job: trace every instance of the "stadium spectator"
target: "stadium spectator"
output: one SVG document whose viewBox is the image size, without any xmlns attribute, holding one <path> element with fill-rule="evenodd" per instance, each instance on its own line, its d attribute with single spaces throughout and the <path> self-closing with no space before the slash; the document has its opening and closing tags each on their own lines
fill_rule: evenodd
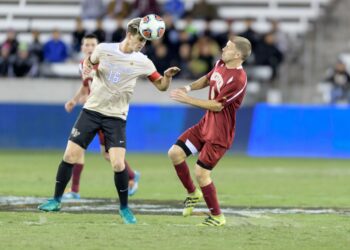
<svg viewBox="0 0 350 250">
<path fill-rule="evenodd" d="M 1 46 L 0 63 L 0 76 L 6 77 L 9 76 L 10 68 L 11 64 L 10 49 L 11 49 L 9 44 L 5 44 Z"/>
<path fill-rule="evenodd" d="M 43 56 L 43 46 L 41 42 L 40 41 L 40 35 L 39 31 L 35 30 L 33 30 L 32 33 L 32 41 L 29 45 L 29 52 L 31 57 L 35 59 L 36 62 L 43 62 L 44 57 Z"/>
<path fill-rule="evenodd" d="M 20 43 L 18 47 L 18 51 L 13 63 L 12 64 L 12 71 L 14 76 L 17 77 L 27 77 L 25 76 L 33 77 L 38 75 L 38 62 L 32 57 L 30 57 L 30 54 L 28 50 L 28 46 L 24 43 Z"/>
<path fill-rule="evenodd" d="M 67 58 L 68 56 L 67 47 L 66 45 L 61 39 L 60 31 L 56 29 L 52 32 L 52 38 L 47 42 L 44 45 L 43 51 L 44 55 L 44 59 L 46 62 L 55 63 L 64 62 Z"/>
<path fill-rule="evenodd" d="M 198 41 L 193 45 L 192 50 L 192 56 L 193 60 L 191 62 L 191 67 L 193 74 L 194 72 L 194 77 L 198 77 L 204 74 L 209 71 L 213 64 L 213 62 L 215 58 L 219 53 L 219 47 L 217 43 L 213 40 L 208 37 L 204 36 L 203 36 L 198 39 Z"/>
<path fill-rule="evenodd" d="M 113 31 L 111 39 L 112 42 L 119 42 L 121 41 L 124 36 L 125 38 L 126 31 L 123 27 L 123 18 L 120 16 L 119 16 L 115 18 L 116 24 L 116 29 Z"/>
<path fill-rule="evenodd" d="M 270 20 L 271 26 L 271 33 L 273 33 L 275 37 L 276 41 L 276 45 L 279 50 L 284 54 L 286 54 L 289 48 L 289 43 L 290 39 L 287 34 L 280 29 L 280 25 L 278 21 L 276 20 Z"/>
<path fill-rule="evenodd" d="M 183 18 L 183 19 L 185 22 L 184 30 L 189 36 L 189 38 L 193 43 L 196 39 L 197 41 L 197 35 L 198 31 L 196 27 L 193 24 L 193 17 L 190 12 L 186 12 Z"/>
<path fill-rule="evenodd" d="M 114 0 L 110 1 L 107 7 L 107 14 L 109 18 L 113 19 L 117 17 L 124 18 L 128 17 L 130 15 L 130 11 L 131 7 L 129 3 L 123 0 Z"/>
<path fill-rule="evenodd" d="M 103 19 L 97 19 L 96 22 L 96 28 L 93 32 L 93 33 L 97 38 L 99 42 L 103 42 L 106 41 L 106 33 L 103 27 Z"/>
<path fill-rule="evenodd" d="M 157 45 L 156 45 L 154 53 L 154 56 L 150 57 L 150 58 L 154 63 L 154 64 L 159 72 L 163 73 L 166 69 L 170 67 L 172 63 L 172 58 L 169 56 L 168 49 L 164 44 L 160 43 Z"/>
<path fill-rule="evenodd" d="M 181 18 L 185 12 L 185 8 L 184 4 L 182 0 L 167 0 L 163 6 L 163 9 L 164 13 L 168 13 L 173 16 L 174 19 L 177 20 Z"/>
<path fill-rule="evenodd" d="M 80 16 L 84 19 L 96 19 L 103 18 L 106 12 L 106 9 L 104 5 L 103 0 L 82 0 L 81 3 L 81 14 Z"/>
<path fill-rule="evenodd" d="M 238 35 L 246 38 L 251 42 L 252 46 L 252 51 L 254 55 L 256 50 L 257 46 L 260 42 L 260 36 L 253 28 L 253 24 L 254 20 L 250 18 L 246 18 L 244 22 L 245 22 L 245 27 L 246 27 L 245 31 Z"/>
<path fill-rule="evenodd" d="M 350 76 L 348 72 L 346 70 L 346 66 L 343 62 L 339 61 L 335 64 L 335 65 L 333 69 L 329 71 L 326 80 L 332 84 L 331 99 L 331 103 L 333 104 L 339 102 L 345 102 L 349 103 L 350 101 Z"/>
<path fill-rule="evenodd" d="M 211 24 L 212 20 L 210 19 L 206 19 L 205 22 L 205 26 L 202 32 L 201 31 L 201 35 L 206 36 L 210 38 L 215 40 L 216 38 L 215 32 L 212 29 Z M 226 34 L 228 33 L 226 32 L 225 32 Z M 227 38 L 226 41 L 227 43 Z"/>
<path fill-rule="evenodd" d="M 269 32 L 271 33 L 264 34 L 262 42 L 259 43 L 255 51 L 255 64 L 258 65 L 270 66 L 272 70 L 271 81 L 274 81 L 277 75 L 279 66 L 282 63 L 283 59 L 283 55 L 281 51 L 277 48 L 274 33 Z"/>
<path fill-rule="evenodd" d="M 79 17 L 77 18 L 76 19 L 76 25 L 75 29 L 72 34 L 72 47 L 74 52 L 79 53 L 81 49 L 81 44 L 82 40 L 84 37 L 86 33 L 86 31 L 83 25 L 83 23 L 80 17 Z"/>
<path fill-rule="evenodd" d="M 176 58 L 178 58 L 178 53 L 177 53 L 179 45 L 179 33 L 177 29 L 176 29 L 174 25 L 173 18 L 170 14 L 166 13 L 168 14 L 163 15 L 163 19 L 165 23 L 166 27 L 166 31 L 162 39 L 163 43 L 168 47 L 168 51 L 171 57 Z"/>
<path fill-rule="evenodd" d="M 154 13 L 155 14 L 161 15 L 160 8 L 158 2 L 155 0 L 135 0 L 135 1 L 132 7 L 133 11 L 131 14 L 131 17 L 141 16 L 142 17 L 148 14 Z"/>
<path fill-rule="evenodd" d="M 193 78 L 193 74 L 190 67 L 191 57 L 191 45 L 188 43 L 183 43 L 185 44 L 181 44 L 179 50 L 179 61 L 178 63 L 179 67 L 181 70 L 179 73 L 179 77 L 186 79 L 190 79 Z"/>
<path fill-rule="evenodd" d="M 233 26 L 234 20 L 232 19 L 226 19 L 227 26 L 228 30 L 221 33 L 217 34 L 215 39 L 218 43 L 221 49 L 222 48 L 226 46 L 227 40 L 235 36 L 234 29 L 233 31 Z"/>
<path fill-rule="evenodd" d="M 17 51 L 18 44 L 16 31 L 12 29 L 9 29 L 7 32 L 6 38 L 2 45 L 2 46 L 7 45 L 10 51 L 10 55 L 16 55 Z"/>
<path fill-rule="evenodd" d="M 201 0 L 194 4 L 191 13 L 194 19 L 217 19 L 218 17 L 217 7 L 216 6 L 209 3 L 205 0 Z"/>
</svg>

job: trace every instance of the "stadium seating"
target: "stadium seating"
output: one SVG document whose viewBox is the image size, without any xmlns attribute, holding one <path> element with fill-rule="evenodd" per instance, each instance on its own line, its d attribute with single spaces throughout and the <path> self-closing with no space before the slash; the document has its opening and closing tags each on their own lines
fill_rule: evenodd
<svg viewBox="0 0 350 250">
<path fill-rule="evenodd" d="M 228 29 L 232 29 L 236 33 L 242 32 L 245 28 L 244 19 L 249 17 L 255 19 L 254 28 L 257 32 L 264 33 L 271 29 L 269 19 L 276 19 L 280 21 L 280 26 L 281 30 L 294 37 L 305 34 L 310 29 L 310 23 L 315 20 L 318 16 L 323 14 L 324 7 L 333 0 L 225 0 L 207 0 L 208 2 L 216 5 L 219 14 L 223 19 L 215 20 L 211 22 L 211 29 L 216 32 L 224 32 Z M 62 32 L 62 40 L 70 45 L 72 41 L 71 33 L 75 27 L 75 21 L 76 17 L 80 16 L 80 0 L 53 0 L 49 1 L 41 0 L 2 0 L 0 4 L 0 41 L 4 40 L 6 36 L 5 30 L 12 28 L 19 32 L 18 39 L 28 43 L 32 40 L 30 31 L 34 29 L 41 31 L 41 41 L 46 41 L 50 38 L 52 30 L 56 28 Z M 71 70 L 71 65 L 57 65 L 53 64 L 51 68 L 46 68 L 46 76 L 53 76 L 60 75 L 66 77 L 76 77 L 78 72 Z M 271 72 L 263 67 L 251 69 L 256 80 L 263 82 L 268 79 Z M 103 25 L 106 31 L 110 32 L 114 30 L 116 25 L 115 21 L 110 19 L 105 19 Z M 86 29 L 90 31 L 94 30 L 96 23 L 94 20 L 84 20 L 84 25 Z M 206 24 L 204 20 L 194 20 L 193 24 L 200 32 L 204 29 Z M 197 0 L 186 0 L 184 2 L 187 9 L 190 9 Z M 186 24 L 184 20 L 179 20 L 174 25 L 179 29 L 183 28 Z M 234 19 L 231 28 L 224 19 Z M 167 0 L 158 0 L 161 5 Z M 134 0 L 127 0 L 131 3 Z"/>
</svg>

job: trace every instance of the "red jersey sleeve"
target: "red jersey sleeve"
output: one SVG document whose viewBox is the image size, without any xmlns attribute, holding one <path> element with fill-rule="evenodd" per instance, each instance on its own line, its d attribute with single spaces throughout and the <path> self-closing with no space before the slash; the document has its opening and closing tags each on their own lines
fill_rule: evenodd
<svg viewBox="0 0 350 250">
<path fill-rule="evenodd" d="M 240 96 L 244 91 L 246 87 L 247 83 L 246 73 L 241 73 L 237 78 L 232 80 L 232 82 L 226 83 L 226 84 L 221 90 L 219 94 L 215 99 L 216 101 L 221 102 L 224 107 L 225 107 L 229 105 L 236 100 L 236 98 Z"/>
</svg>

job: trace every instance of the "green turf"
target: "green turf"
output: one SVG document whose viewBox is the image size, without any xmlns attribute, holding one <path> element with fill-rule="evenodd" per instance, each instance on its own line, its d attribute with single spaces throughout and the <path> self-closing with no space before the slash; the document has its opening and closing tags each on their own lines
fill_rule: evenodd
<svg viewBox="0 0 350 250">
<path fill-rule="evenodd" d="M 202 221 L 203 217 L 182 218 L 181 216 L 153 215 L 136 215 L 140 223 L 134 226 L 123 226 L 117 214 L 88 214 L 1 212 L 0 216 L 0 249 L 176 249 L 317 249 L 350 249 L 350 215 L 266 215 L 254 218 L 227 216 L 227 226 L 222 228 L 201 228 L 194 226 Z M 265 206 L 280 207 L 284 206 L 299 207 L 335 207 L 350 208 L 349 161 L 342 160 L 308 159 L 265 159 L 226 155 L 213 172 L 213 178 L 216 184 L 221 205 L 256 207 Z M 0 195 L 33 196 L 43 196 L 47 197 L 52 195 L 57 166 L 62 156 L 62 152 L 8 152 L 0 152 Z M 184 199 L 184 192 L 166 155 L 151 155 L 129 154 L 127 157 L 131 165 L 141 172 L 140 190 L 132 199 L 179 200 Z M 107 162 L 96 154 L 88 154 L 86 158 L 86 168 L 83 173 L 81 183 L 81 196 L 86 197 L 96 197 L 115 198 L 115 192 L 112 172 Z M 195 157 L 188 161 L 192 167 L 195 162 Z"/>
<path fill-rule="evenodd" d="M 305 250 L 310 249 L 321 250 L 319 249 L 346 250 L 350 245 L 350 217 L 341 217 L 330 215 L 284 215 L 266 216 L 259 218 L 228 217 L 227 227 L 217 228 L 203 228 L 195 226 L 202 218 L 198 217 L 184 218 L 177 216 L 154 216 L 138 215 L 139 224 L 127 226 L 120 224 L 120 220 L 116 215 L 104 214 L 77 214 L 19 213 L 7 212 L 0 214 L 0 241 L 1 249 L 150 249 L 154 250 L 175 249 L 215 249 L 226 250 L 240 249 L 244 250 L 257 249 L 301 249 Z"/>
<path fill-rule="evenodd" d="M 226 155 L 213 171 L 213 176 L 218 192 L 221 204 L 226 205 L 259 206 L 328 207 L 350 207 L 350 187 L 349 182 L 350 174 L 349 161 L 341 160 L 309 159 L 275 159 L 249 158 L 241 156 Z M 56 171 L 63 153 L 53 152 L 1 152 L 0 156 L 1 162 L 1 171 L 0 194 L 5 195 L 40 196 L 52 196 Z M 133 167 L 141 172 L 140 190 L 135 197 L 139 199 L 180 200 L 184 199 L 184 191 L 178 180 L 174 170 L 166 155 L 150 155 L 130 154 L 126 156 Z M 97 154 L 88 154 L 86 158 L 86 166 L 81 178 L 81 196 L 86 197 L 104 197 L 111 198 L 115 197 L 115 193 L 112 170 L 108 163 Z M 189 165 L 193 166 L 196 158 L 192 157 L 189 161 Z"/>
</svg>

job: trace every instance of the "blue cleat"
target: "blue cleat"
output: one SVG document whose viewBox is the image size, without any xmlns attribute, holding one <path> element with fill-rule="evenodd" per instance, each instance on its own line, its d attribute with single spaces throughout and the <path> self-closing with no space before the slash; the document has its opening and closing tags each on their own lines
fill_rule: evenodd
<svg viewBox="0 0 350 250">
<path fill-rule="evenodd" d="M 69 193 L 65 193 L 62 197 L 62 199 L 67 200 L 65 199 L 75 200 L 79 200 L 80 198 L 80 194 L 75 192 L 67 192 Z"/>
<path fill-rule="evenodd" d="M 120 208 L 119 213 L 125 225 L 126 224 L 136 224 L 137 221 L 136 218 L 130 209 L 131 208 L 126 207 L 126 208 L 121 209 Z"/>
<path fill-rule="evenodd" d="M 129 196 L 133 196 L 137 191 L 138 189 L 138 185 L 140 177 L 140 173 L 137 171 L 135 171 L 135 177 L 134 179 L 129 181 L 129 187 L 128 194 Z"/>
<path fill-rule="evenodd" d="M 38 206 L 38 209 L 42 211 L 50 212 L 55 211 L 60 211 L 61 207 L 61 202 L 53 198 L 51 199 L 49 199 L 44 203 Z"/>
</svg>

